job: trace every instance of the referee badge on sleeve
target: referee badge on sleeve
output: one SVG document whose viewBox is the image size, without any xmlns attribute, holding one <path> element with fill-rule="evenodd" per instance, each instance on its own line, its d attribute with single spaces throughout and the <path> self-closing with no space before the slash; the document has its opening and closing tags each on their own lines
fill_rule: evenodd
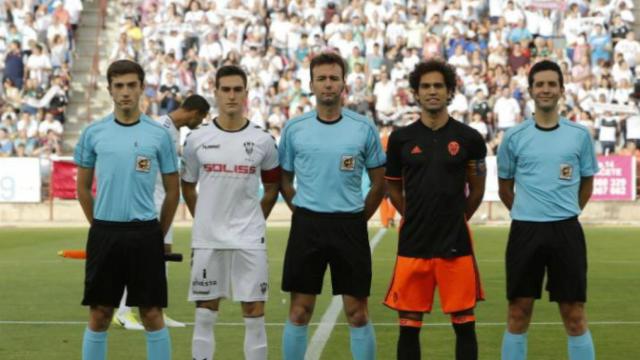
<svg viewBox="0 0 640 360">
<path fill-rule="evenodd" d="M 150 172 L 151 166 L 151 160 L 149 157 L 141 155 L 137 155 L 136 162 L 136 171 L 141 172 L 146 172 L 146 173 Z"/>
<path fill-rule="evenodd" d="M 572 166 L 568 164 L 561 164 L 560 167 L 560 179 L 565 180 L 571 180 L 572 176 L 573 170 Z"/>
<path fill-rule="evenodd" d="M 343 171 L 354 171 L 355 167 L 355 157 L 352 155 L 342 155 L 340 169 Z"/>
</svg>

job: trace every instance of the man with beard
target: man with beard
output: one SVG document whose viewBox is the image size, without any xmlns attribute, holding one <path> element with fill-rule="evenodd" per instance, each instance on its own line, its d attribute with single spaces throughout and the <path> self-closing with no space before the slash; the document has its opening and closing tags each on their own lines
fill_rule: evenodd
<svg viewBox="0 0 640 360">
<path fill-rule="evenodd" d="M 482 136 L 475 130 L 450 116 L 447 107 L 455 93 L 456 81 L 455 68 L 439 60 L 431 60 L 417 65 L 409 78 L 410 85 L 421 110 L 420 120 L 393 132 L 389 139 L 385 177 L 391 201 L 402 215 L 404 222 L 400 230 L 397 258 L 392 280 L 384 304 L 398 312 L 400 332 L 397 347 L 397 360 L 420 360 L 421 352 L 419 338 L 424 313 L 431 313 L 435 289 L 439 288 L 442 311 L 449 315 L 456 335 L 456 360 L 478 359 L 474 309 L 477 301 L 484 297 L 473 252 L 471 234 L 466 221 L 471 218 L 481 203 L 484 194 L 486 171 L 485 159 L 486 147 Z M 465 194 L 466 184 L 470 192 Z"/>
</svg>

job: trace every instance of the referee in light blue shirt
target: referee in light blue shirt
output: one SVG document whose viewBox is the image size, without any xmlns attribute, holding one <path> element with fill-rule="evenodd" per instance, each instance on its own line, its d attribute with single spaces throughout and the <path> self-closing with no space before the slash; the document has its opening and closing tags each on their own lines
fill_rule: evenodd
<svg viewBox="0 0 640 360">
<path fill-rule="evenodd" d="M 578 217 L 591 196 L 594 176 L 599 170 L 590 134 L 587 129 L 569 121 L 558 114 L 558 102 L 564 91 L 562 72 L 556 63 L 549 61 L 540 61 L 532 67 L 528 76 L 530 94 L 535 103 L 535 117 L 507 131 L 498 151 L 499 194 L 502 201 L 511 211 L 512 222 L 506 254 L 507 296 L 509 301 L 507 329 L 503 337 L 502 360 L 525 360 L 527 352 L 527 331 L 531 318 L 535 299 L 540 299 L 545 271 L 547 275 L 547 289 L 551 301 L 558 302 L 568 339 L 569 360 L 591 360 L 595 358 L 593 342 L 587 326 L 585 311 L 587 276 L 587 264 L 585 239 Z"/>
<path fill-rule="evenodd" d="M 291 305 L 283 336 L 283 359 L 288 360 L 303 360 L 306 351 L 307 327 L 312 315 L 316 297 L 321 291 L 325 270 L 330 265 L 333 295 L 342 295 L 345 313 L 350 326 L 351 350 L 354 360 L 375 359 L 375 335 L 368 317 L 367 300 L 370 292 L 371 276 L 371 259 L 367 230 L 367 221 L 376 211 L 384 192 L 384 173 L 385 157 L 375 125 L 368 118 L 342 108 L 341 96 L 345 88 L 345 62 L 338 54 L 324 52 L 311 60 L 311 87 L 316 97 L 316 110 L 305 114 L 286 123 L 280 142 L 279 154 L 282 171 L 282 194 L 293 212 L 292 223 L 284 263 L 282 290 L 291 292 Z M 372 184 L 364 201 L 361 186 L 363 170 L 367 170 Z M 297 190 L 293 188 L 293 178 L 297 176 Z"/>
<path fill-rule="evenodd" d="M 90 306 L 90 319 L 83 339 L 82 360 L 103 360 L 106 356 L 108 326 L 126 285 L 128 291 L 127 306 L 139 306 L 142 321 L 146 330 L 148 360 L 166 360 L 171 358 L 171 346 L 169 334 L 163 320 L 162 308 L 167 306 L 167 286 L 165 274 L 163 239 L 172 221 L 179 199 L 177 164 L 175 149 L 169 131 L 139 111 L 139 100 L 144 88 L 144 72 L 140 65 L 127 59 L 111 63 L 107 72 L 108 88 L 114 102 L 114 112 L 103 119 L 92 124 L 84 130 L 75 149 L 74 159 L 78 167 L 77 188 L 79 200 L 86 217 L 91 225 L 88 238 L 83 305 Z M 158 223 L 153 195 L 158 171 L 162 174 L 166 195 Z M 97 193 L 95 202 L 91 192 L 94 173 L 97 179 Z"/>
</svg>

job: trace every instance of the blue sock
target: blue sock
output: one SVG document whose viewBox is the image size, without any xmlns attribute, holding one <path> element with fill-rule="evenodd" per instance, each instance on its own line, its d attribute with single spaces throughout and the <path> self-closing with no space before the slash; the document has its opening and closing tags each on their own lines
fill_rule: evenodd
<svg viewBox="0 0 640 360">
<path fill-rule="evenodd" d="M 569 360 L 595 360 L 595 354 L 594 347 L 590 331 L 588 329 L 583 335 L 577 336 L 569 336 L 568 340 L 568 344 Z"/>
<path fill-rule="evenodd" d="M 307 335 L 308 325 L 295 325 L 288 321 L 287 321 L 284 328 L 283 337 L 283 343 L 282 348 L 284 360 L 303 360 L 305 355 L 307 344 Z"/>
<path fill-rule="evenodd" d="M 82 350 L 82 360 L 102 360 L 106 359 L 107 343 L 107 332 L 95 332 L 86 327 L 84 334 Z"/>
<path fill-rule="evenodd" d="M 171 360 L 171 341 L 169 332 L 167 326 L 157 331 L 146 331 L 147 349 L 147 360 Z"/>
<path fill-rule="evenodd" d="M 359 327 L 349 327 L 350 333 L 350 346 L 352 355 L 354 360 L 374 360 L 376 357 L 376 341 L 374 328 L 369 321 L 365 326 Z"/>
<path fill-rule="evenodd" d="M 503 337 L 501 357 L 502 360 L 525 360 L 527 356 L 527 333 L 519 334 L 513 334 L 506 330 Z"/>
</svg>

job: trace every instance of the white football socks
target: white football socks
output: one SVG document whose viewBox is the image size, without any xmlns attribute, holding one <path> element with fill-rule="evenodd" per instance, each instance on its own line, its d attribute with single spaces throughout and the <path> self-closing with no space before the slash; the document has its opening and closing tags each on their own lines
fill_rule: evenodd
<svg viewBox="0 0 640 360">
<path fill-rule="evenodd" d="M 214 326 L 218 316 L 218 311 L 212 311 L 206 308 L 196 308 L 195 315 L 195 322 L 192 343 L 192 358 L 195 360 L 212 360 L 215 348 Z"/>
<path fill-rule="evenodd" d="M 245 327 L 244 352 L 246 360 L 267 360 L 267 339 L 265 327 L 265 322 L 264 315 L 260 317 L 256 317 L 250 318 L 244 317 Z"/>
</svg>

